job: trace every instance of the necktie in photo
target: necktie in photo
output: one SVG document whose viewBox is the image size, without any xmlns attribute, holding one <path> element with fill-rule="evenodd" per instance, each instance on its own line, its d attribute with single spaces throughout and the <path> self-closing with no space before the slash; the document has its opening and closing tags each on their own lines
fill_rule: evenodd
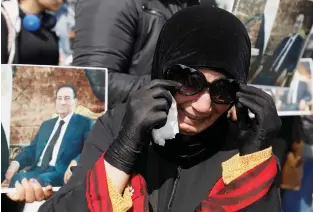
<svg viewBox="0 0 313 212">
<path fill-rule="evenodd" d="M 63 121 L 65 120 L 61 120 L 59 123 L 59 125 L 56 131 L 47 147 L 43 157 L 41 165 L 41 169 L 44 170 L 48 168 L 50 160 L 51 160 L 54 147 L 59 137 L 61 130 L 62 127 L 65 122 Z"/>
</svg>

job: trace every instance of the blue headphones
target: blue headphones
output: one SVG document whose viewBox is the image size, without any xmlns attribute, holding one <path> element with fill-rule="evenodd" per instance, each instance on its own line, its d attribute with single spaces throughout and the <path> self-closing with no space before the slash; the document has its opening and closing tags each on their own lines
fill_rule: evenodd
<svg viewBox="0 0 313 212">
<path fill-rule="evenodd" d="M 37 31 L 42 27 L 49 30 L 53 28 L 56 24 L 57 23 L 57 19 L 55 15 L 47 13 L 48 12 L 44 12 L 39 15 L 29 14 L 24 16 L 24 17 L 22 21 L 23 26 L 26 30 L 34 32 L 35 31 Z"/>
</svg>

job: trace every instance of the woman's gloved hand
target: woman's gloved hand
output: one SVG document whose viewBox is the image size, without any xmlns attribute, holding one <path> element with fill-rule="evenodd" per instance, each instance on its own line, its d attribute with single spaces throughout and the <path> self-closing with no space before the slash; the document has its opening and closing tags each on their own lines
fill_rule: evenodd
<svg viewBox="0 0 313 212">
<path fill-rule="evenodd" d="M 144 148 L 148 146 L 151 138 L 151 130 L 154 129 L 160 128 L 166 124 L 167 119 L 167 115 L 172 103 L 172 97 L 169 91 L 173 91 L 180 88 L 180 84 L 176 82 L 167 80 L 153 80 L 144 87 L 130 95 L 127 104 L 127 111 L 119 134 L 107 151 L 105 155 L 105 160 L 113 166 L 127 173 L 130 173 L 135 164 L 138 157 L 142 152 Z"/>
<path fill-rule="evenodd" d="M 239 137 L 240 145 L 240 155 L 244 155 L 248 154 L 268 148 L 271 144 L 271 140 L 277 136 L 281 127 L 281 120 L 278 115 L 276 107 L 272 97 L 260 89 L 250 86 L 243 84 L 239 84 L 239 90 L 237 94 L 237 99 L 236 108 L 237 114 L 240 133 Z M 248 109 L 255 115 L 255 119 L 251 119 L 248 114 Z"/>
</svg>

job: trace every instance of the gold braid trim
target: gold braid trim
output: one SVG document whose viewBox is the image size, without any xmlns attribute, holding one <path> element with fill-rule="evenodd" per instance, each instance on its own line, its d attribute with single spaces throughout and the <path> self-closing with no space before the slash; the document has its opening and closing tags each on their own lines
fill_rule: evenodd
<svg viewBox="0 0 313 212">
<path fill-rule="evenodd" d="M 250 154 L 242 156 L 239 156 L 239 153 L 235 155 L 228 160 L 222 163 L 222 177 L 225 184 L 228 184 L 249 170 L 260 164 L 271 157 L 272 155 L 272 147 L 269 147 L 269 148 Z"/>
<path fill-rule="evenodd" d="M 122 195 L 117 191 L 110 178 L 108 176 L 107 179 L 109 194 L 112 203 L 113 211 L 114 212 L 127 212 L 132 206 L 132 197 L 131 199 L 132 193 L 132 188 L 129 186 L 126 187 Z"/>
</svg>

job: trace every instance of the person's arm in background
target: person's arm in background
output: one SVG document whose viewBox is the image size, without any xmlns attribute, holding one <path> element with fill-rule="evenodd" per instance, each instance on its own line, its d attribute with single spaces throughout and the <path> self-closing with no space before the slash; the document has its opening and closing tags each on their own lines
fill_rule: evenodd
<svg viewBox="0 0 313 212">
<path fill-rule="evenodd" d="M 106 85 L 106 72 L 105 70 L 97 69 L 85 69 L 85 74 L 88 79 L 89 82 L 96 97 L 105 104 L 107 104 L 107 102 L 105 102 L 105 95 L 106 89 L 105 91 Z"/>
<path fill-rule="evenodd" d="M 74 44 L 73 65 L 77 66 L 92 67 L 97 67 L 108 68 L 109 74 L 108 83 L 108 92 L 109 100 L 108 105 L 111 109 L 117 102 L 124 102 L 128 97 L 129 93 L 138 89 L 143 85 L 150 81 L 150 75 L 138 76 L 128 74 L 129 66 L 131 62 L 134 44 L 137 34 L 137 24 L 139 17 L 139 11 L 134 0 L 87 0 L 89 1 L 79 0 L 76 6 L 76 23 L 75 28 L 76 32 Z"/>
</svg>

